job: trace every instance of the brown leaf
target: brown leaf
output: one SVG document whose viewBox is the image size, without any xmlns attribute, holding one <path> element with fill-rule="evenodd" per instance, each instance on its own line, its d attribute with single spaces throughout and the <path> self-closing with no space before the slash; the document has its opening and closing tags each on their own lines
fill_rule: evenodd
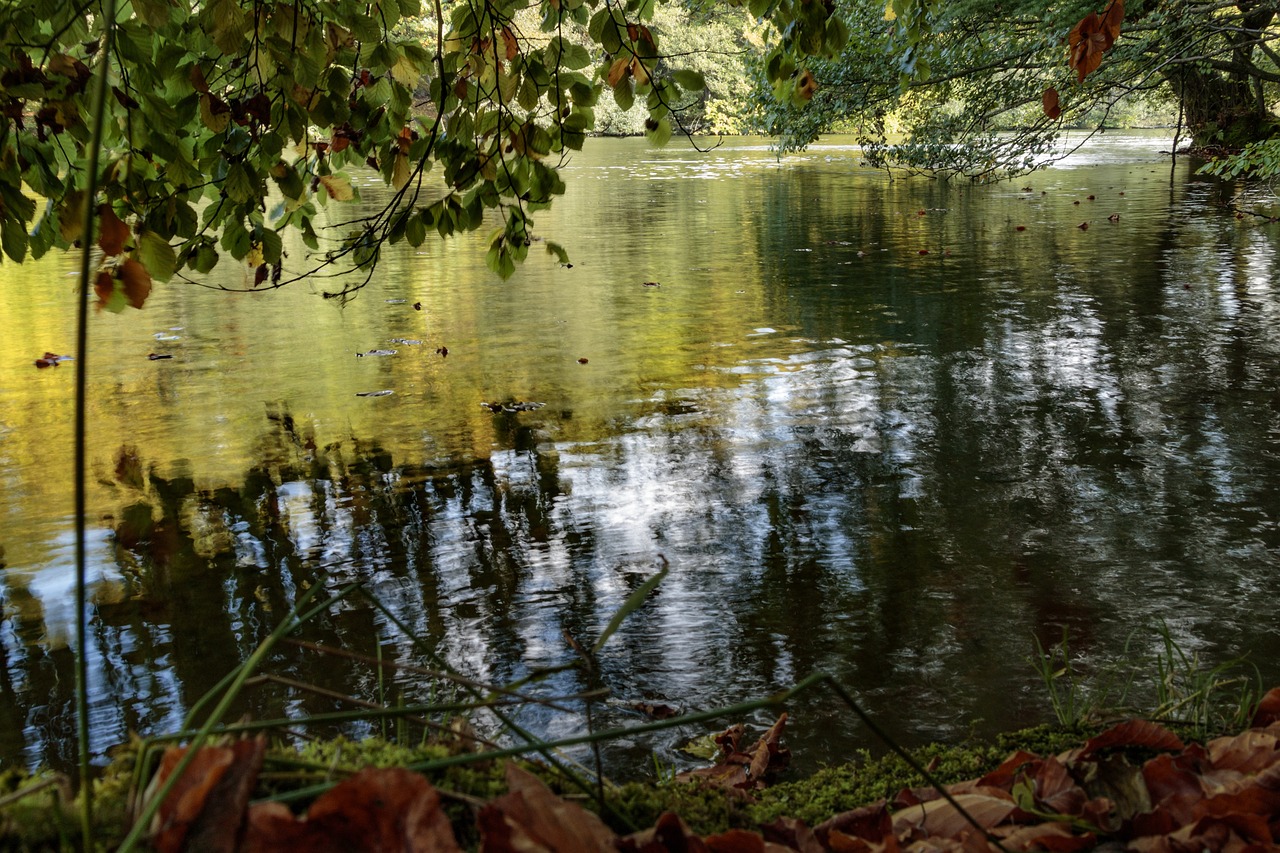
<svg viewBox="0 0 1280 853">
<path fill-rule="evenodd" d="M 1103 53 L 1110 49 L 1119 36 L 1123 19 L 1123 0 L 1113 0 L 1103 16 L 1093 12 L 1081 19 L 1068 34 L 1068 66 L 1077 72 L 1079 82 L 1099 67 Z"/>
<path fill-rule="evenodd" d="M 1076 782 L 1064 764 L 1056 758 L 1050 757 L 1039 764 L 1034 774 L 1035 793 L 1036 799 L 1051 811 L 1062 814 L 1078 815 L 1088 799 L 1088 795 Z"/>
<path fill-rule="evenodd" d="M 504 43 L 505 51 L 507 61 L 514 60 L 520 53 L 518 41 L 515 35 L 508 27 L 504 26 L 501 31 L 501 35 Z"/>
<path fill-rule="evenodd" d="M 1106 49 L 1110 49 L 1119 37 L 1124 16 L 1123 0 L 1113 0 L 1104 15 L 1102 22 L 1102 29 L 1106 39 Z"/>
<path fill-rule="evenodd" d="M 95 280 L 94 290 L 99 302 L 99 307 L 105 306 L 114 294 L 115 282 L 110 273 L 106 271 L 99 272 Z"/>
<path fill-rule="evenodd" d="M 829 835 L 837 833 L 879 843 L 892 833 L 892 821 L 885 800 L 836 815 L 814 828 L 815 835 L 826 844 Z"/>
<path fill-rule="evenodd" d="M 1102 60 L 1102 54 L 1107 48 L 1106 37 L 1102 31 L 1102 20 L 1095 12 L 1091 12 L 1078 22 L 1068 35 L 1068 67 L 1078 73 L 1078 81 L 1083 82 L 1084 78 L 1098 68 Z"/>
<path fill-rule="evenodd" d="M 780 740 L 788 715 L 784 712 L 764 735 L 760 739 L 752 750 L 752 758 L 749 770 L 750 778 L 762 782 L 784 769 L 789 762 L 790 752 L 780 747 Z"/>
<path fill-rule="evenodd" d="M 795 88 L 795 94 L 803 101 L 809 101 L 813 95 L 818 90 L 819 86 L 816 78 L 809 69 L 805 69 L 800 74 L 796 81 Z"/>
<path fill-rule="evenodd" d="M 674 812 L 664 812 L 659 818 L 654 827 L 617 839 L 616 849 L 622 853 L 702 853 L 708 853 L 712 849 L 690 830 Z M 727 853 L 735 848 L 728 848 L 721 846 L 716 853 Z M 607 850 L 613 847 L 602 847 L 598 850 Z M 520 848 L 520 853 L 525 853 L 526 848 Z M 487 853 L 487 846 L 481 853 Z M 741 848 L 748 851 L 754 848 Z"/>
<path fill-rule="evenodd" d="M 818 841 L 815 833 L 803 821 L 796 818 L 780 817 L 770 823 L 761 825 L 761 831 L 766 841 L 784 849 L 804 853 L 824 853 L 822 845 Z"/>
<path fill-rule="evenodd" d="M 1274 733 L 1252 729 L 1232 737 L 1222 737 L 1213 739 L 1206 744 L 1210 761 L 1216 769 L 1232 770 L 1246 774 L 1253 774 L 1272 766 L 1280 759 L 1280 746 Z"/>
<path fill-rule="evenodd" d="M 731 754 L 740 752 L 741 739 L 745 734 L 745 727 L 741 724 L 735 724 L 714 737 L 714 741 L 721 749 L 723 755 L 727 756 Z M 645 282 L 646 286 L 652 285 L 656 286 L 656 283 Z"/>
<path fill-rule="evenodd" d="M 439 794 L 422 775 L 402 768 L 364 769 L 321 796 L 309 809 L 305 820 L 297 820 L 280 804 L 262 804 L 251 809 L 249 829 L 242 850 L 246 853 L 339 853 L 356 850 L 366 853 L 455 853 L 459 850 L 447 817 L 441 809 Z"/>
<path fill-rule="evenodd" d="M 1097 848 L 1097 839 L 1091 832 L 1078 836 L 1073 834 L 1069 826 L 1060 822 L 1048 822 L 1032 826 L 1018 827 L 1006 834 L 1002 834 L 1001 840 L 1007 850 L 1034 850 L 1055 851 L 1055 853 L 1074 853 L 1074 851 L 1091 850 Z"/>
<path fill-rule="evenodd" d="M 650 72 L 638 56 L 632 59 L 630 65 L 630 70 L 638 85 L 644 85 L 650 83 Z"/>
<path fill-rule="evenodd" d="M 189 79 L 195 91 L 201 94 L 209 94 L 210 90 L 203 72 L 198 64 L 193 64 L 189 73 Z"/>
<path fill-rule="evenodd" d="M 629 58 L 619 58 L 614 60 L 609 69 L 607 76 L 607 82 L 610 87 L 615 87 L 630 71 L 631 66 Z"/>
<path fill-rule="evenodd" d="M 111 205 L 104 203 L 98 206 L 99 228 L 99 234 L 98 245 L 107 257 L 119 255 L 123 250 L 130 233 L 128 227 L 115 213 Z"/>
<path fill-rule="evenodd" d="M 1103 749 L 1136 747 L 1155 751 L 1178 752 L 1184 749 L 1184 744 L 1174 733 L 1159 725 L 1145 720 L 1129 720 L 1113 727 L 1086 741 L 1083 747 L 1063 756 L 1068 762 L 1086 759 Z"/>
<path fill-rule="evenodd" d="M 1263 696 L 1258 705 L 1251 723 L 1252 727 L 1259 728 L 1268 726 L 1275 722 L 1280 721 L 1280 686 L 1271 689 Z"/>
<path fill-rule="evenodd" d="M 710 853 L 793 853 L 794 848 L 768 841 L 759 833 L 739 829 L 735 829 L 702 839 Z"/>
<path fill-rule="evenodd" d="M 248 795 L 260 769 L 265 741 L 237 741 L 230 747 L 204 747 L 199 749 L 157 812 L 151 827 L 151 844 L 160 853 L 174 853 L 187 849 L 234 850 Z M 186 747 L 171 747 L 163 754 L 159 771 L 151 784 L 156 790 L 167 780 L 187 752 Z M 197 839 L 210 847 L 194 847 Z"/>
<path fill-rule="evenodd" d="M 145 267 L 139 262 L 129 257 L 121 264 L 118 270 L 118 275 L 122 283 L 124 294 L 130 305 L 136 309 L 141 309 L 150 293 L 152 286 L 152 279 Z"/>
<path fill-rule="evenodd" d="M 1020 772 L 1032 763 L 1042 761 L 1038 757 L 1029 752 L 1018 750 L 1005 759 L 999 766 L 981 778 L 978 782 L 979 786 L 1000 788 L 1008 791 Z"/>
<path fill-rule="evenodd" d="M 973 826 L 948 800 L 938 799 L 907 808 L 893 815 L 893 827 L 895 835 L 901 836 L 913 829 L 921 829 L 932 837 L 958 838 L 961 832 L 974 830 Z M 960 794 L 954 798 L 959 805 L 984 828 L 994 827 L 1006 819 L 1018 808 L 1011 799 L 978 794 Z"/>
<path fill-rule="evenodd" d="M 556 796 L 535 776 L 510 762 L 505 769 L 509 792 L 486 805 L 478 816 L 482 851 L 489 853 L 548 851 L 552 853 L 590 853 L 613 849 L 616 836 L 597 816 Z"/>
<path fill-rule="evenodd" d="M 745 789 L 753 786 L 744 763 L 721 763 L 709 768 L 699 768 L 679 773 L 676 777 L 676 781 L 699 781 L 723 788 L 730 789 Z"/>
<path fill-rule="evenodd" d="M 655 720 L 664 720 L 679 716 L 679 711 L 665 704 L 646 702 L 632 704 L 633 708 L 648 717 Z M 584 364 L 588 363 L 588 359 L 584 358 L 579 358 L 578 362 Z"/>
<path fill-rule="evenodd" d="M 1045 90 L 1042 96 L 1043 111 L 1048 118 L 1052 120 L 1056 120 L 1061 116 L 1062 112 L 1059 101 L 1059 95 L 1056 89 L 1050 87 Z"/>
</svg>

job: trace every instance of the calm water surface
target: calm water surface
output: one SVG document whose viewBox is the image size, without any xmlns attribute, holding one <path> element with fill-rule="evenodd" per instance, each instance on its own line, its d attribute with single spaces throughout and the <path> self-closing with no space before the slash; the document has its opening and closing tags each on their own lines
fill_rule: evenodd
<svg viewBox="0 0 1280 853">
<path fill-rule="evenodd" d="M 1132 630 L 1165 621 L 1184 648 L 1214 662 L 1247 653 L 1270 683 L 1280 679 L 1274 600 L 1280 584 L 1280 305 L 1276 226 L 1232 215 L 1222 189 L 1179 166 L 1172 182 L 1163 137 L 1107 136 L 1053 170 L 989 188 L 885 178 L 838 138 L 779 164 L 757 141 L 730 140 L 709 154 L 618 140 L 593 140 L 568 170 L 569 195 L 538 217 L 538 229 L 570 249 L 572 269 L 535 250 L 511 282 L 484 270 L 482 237 L 391 251 L 369 288 L 345 308 L 319 296 L 331 279 L 261 294 L 225 294 L 178 281 L 158 288 L 145 310 L 92 318 L 90 459 L 93 738 L 100 754 L 131 731 L 162 733 L 266 636 L 302 589 L 357 580 L 419 638 L 415 646 L 385 613 L 355 598 L 303 628 L 305 639 L 405 663 L 430 664 L 429 652 L 476 678 L 505 682 L 573 659 L 564 631 L 588 645 L 665 556 L 673 572 L 602 651 L 598 675 L 559 674 L 540 688 L 552 695 L 605 685 L 616 700 L 596 713 L 597 726 L 639 722 L 638 700 L 695 711 L 767 694 L 820 670 L 834 674 L 906 743 L 957 738 L 1047 719 L 1049 705 L 1027 656 L 1068 631 L 1086 669 L 1121 655 Z M 73 258 L 0 271 L 0 656 L 0 765 L 68 765 L 73 754 L 71 366 L 36 371 L 33 358 L 73 348 Z M 373 666 L 288 647 L 272 660 L 271 672 L 365 700 L 427 701 L 436 687 L 405 672 L 380 685 Z M 873 741 L 835 700 L 820 693 L 794 702 L 789 742 L 804 766 L 839 760 Z M 248 691 L 237 713 L 298 716 L 346 707 L 341 700 L 270 683 Z M 648 753 L 678 764 L 688 729 L 613 744 L 607 756 L 619 776 L 646 772 Z M 579 712 L 536 709 L 519 718 L 544 735 L 571 735 L 586 728 Z M 252 279 L 225 260 L 209 282 L 238 288 Z M 483 403 L 543 402 L 535 411 L 492 413 Z"/>
</svg>

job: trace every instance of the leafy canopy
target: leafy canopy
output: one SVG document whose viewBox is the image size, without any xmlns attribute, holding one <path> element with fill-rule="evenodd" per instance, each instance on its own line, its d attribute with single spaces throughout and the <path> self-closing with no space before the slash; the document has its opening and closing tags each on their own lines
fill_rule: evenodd
<svg viewBox="0 0 1280 853">
<path fill-rule="evenodd" d="M 1028 170 L 1063 152 L 1057 141 L 1065 127 L 1099 130 L 1136 99 L 1164 100 L 1171 124 L 1180 113 L 1197 146 L 1233 148 L 1273 133 L 1277 125 L 1268 108 L 1280 95 L 1280 28 L 1274 26 L 1280 3 L 1250 1 L 1209 3 L 1192 0 L 958 0 L 841 0 L 840 13 L 857 35 L 833 61 L 813 61 L 811 68 L 823 85 L 803 112 L 764 94 L 757 100 L 767 128 L 779 135 L 783 149 L 799 149 L 833 126 L 842 126 L 859 135 L 872 164 L 983 177 Z"/>
<path fill-rule="evenodd" d="M 528 253 L 533 215 L 565 190 L 557 168 L 567 152 L 581 148 L 603 96 L 625 109 L 640 101 L 647 111 L 645 130 L 656 145 L 666 143 L 704 87 L 704 74 L 666 58 L 651 26 L 656 0 L 130 0 L 109 23 L 99 0 L 9 0 L 0 9 L 0 249 L 15 263 L 79 241 L 83 207 L 92 204 L 103 261 L 96 287 L 103 305 L 113 310 L 143 305 L 152 283 L 185 271 L 205 274 L 228 259 L 245 265 L 255 287 L 277 286 L 332 265 L 366 272 L 360 283 L 343 285 L 340 296 L 363 285 L 386 243 L 420 245 L 433 233 L 443 237 L 500 220 L 488 243 L 487 264 L 505 278 Z M 827 0 L 749 0 L 752 13 L 769 17 L 778 34 L 772 74 L 797 94 L 806 90 L 803 54 L 836 52 L 847 35 Z M 99 62 L 107 62 L 110 90 L 97 198 L 86 198 L 90 78 Z M 395 190 L 382 210 L 325 230 L 320 208 L 357 198 L 356 171 L 372 168 Z M 305 259 L 287 259 L 282 234 L 293 228 L 309 250 Z M 101 56 L 107 24 L 116 30 L 111 56 Z M 547 250 L 565 261 L 564 249 L 547 242 Z"/>
</svg>

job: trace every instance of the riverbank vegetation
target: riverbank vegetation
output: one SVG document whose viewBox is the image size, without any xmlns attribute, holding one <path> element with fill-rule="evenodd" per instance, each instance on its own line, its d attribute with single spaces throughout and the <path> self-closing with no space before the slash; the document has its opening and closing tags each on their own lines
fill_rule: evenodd
<svg viewBox="0 0 1280 853">
<path fill-rule="evenodd" d="M 926 746 L 903 756 L 866 754 L 802 780 L 777 781 L 789 755 L 782 742 L 782 719 L 751 746 L 740 725 L 716 735 L 720 762 L 713 768 L 647 783 L 593 786 L 586 790 L 545 763 L 492 759 L 455 734 L 413 748 L 375 738 L 354 742 L 338 739 L 292 748 L 241 737 L 190 750 L 170 749 L 161 757 L 136 743 L 120 750 L 96 786 L 98 849 L 135 849 L 136 843 L 164 853 L 188 850 L 556 851 L 815 851 L 960 850 L 1091 850 L 1121 843 L 1138 850 L 1226 849 L 1275 843 L 1271 827 L 1280 811 L 1271 783 L 1280 762 L 1280 689 L 1263 699 L 1246 730 L 1194 742 L 1187 727 L 1132 720 L 1112 725 L 1041 726 L 980 743 Z M 0 845 L 13 850 L 56 850 L 80 843 L 69 786 L 53 777 L 32 780 L 11 774 L 0 782 Z M 178 771 L 182 780 L 152 817 L 141 804 Z M 195 759 L 183 772 L 174 769 L 187 756 Z"/>
<path fill-rule="evenodd" d="M 1049 141 L 1071 122 L 1106 121 L 1123 94 L 1155 99 L 1170 91 L 1196 144 L 1231 149 L 1271 134 L 1275 11 L 1252 4 L 1206 8 L 1175 3 L 1125 12 L 1119 0 L 1108 4 L 1101 26 L 1088 4 L 1015 4 L 993 22 L 988 4 L 903 0 L 884 5 L 751 0 L 747 11 L 659 9 L 649 0 L 610 5 L 580 0 L 542 0 L 533 16 L 517 1 L 425 7 L 413 0 L 328 3 L 198 3 L 26 0 L 0 8 L 0 248 L 13 263 L 78 246 L 84 251 L 83 293 L 111 312 L 144 307 L 155 283 L 208 272 L 227 259 L 245 268 L 244 290 L 263 290 L 349 268 L 359 273 L 324 294 L 343 299 L 369 282 L 384 246 L 491 227 L 485 263 L 499 276 L 510 277 L 533 245 L 534 215 L 565 191 L 557 165 L 592 132 L 642 132 L 658 146 L 678 133 L 763 128 L 780 136 L 783 149 L 800 147 L 831 126 L 855 129 L 872 163 L 975 177 L 1000 176 L 1039 166 Z M 191 820 L 226 828 L 259 782 L 263 752 L 252 739 L 212 748 L 207 742 L 232 730 L 223 718 L 235 694 L 266 657 L 262 651 L 229 675 L 206 720 L 183 731 L 193 742 L 173 763 L 168 779 L 203 791 L 234 788 L 218 819 L 201 818 L 210 799 L 196 795 Z M 1021 770 L 1008 769 L 1008 810 L 1091 832 L 1102 828 L 1100 811 L 1069 811 L 1057 797 L 1079 806 L 1076 787 L 1058 788 L 1052 800 L 1017 793 Z M 355 171 L 370 168 L 396 191 L 390 203 L 374 214 L 324 230 L 321 209 L 357 197 Z M 77 557 L 82 803 L 89 803 L 84 663 L 85 601 L 84 507 L 81 493 Z M 1164 734 L 1142 730 L 1083 745 L 1082 761 L 1112 748 L 1162 751 L 1185 763 L 1203 759 Z M 164 782 L 133 822 L 126 846 L 150 831 L 170 799 Z M 732 749 L 757 778 L 781 750 L 775 737 L 759 748 Z M 79 344 L 79 484 L 83 485 L 85 323 Z M 189 779 L 184 772 L 207 748 L 221 772 Z M 289 258 L 282 233 L 299 233 L 308 254 Z M 505 780 L 547 804 L 541 789 L 514 774 Z M 1214 811 L 1238 832 L 1249 816 Z M 402 19 L 419 25 L 426 39 L 396 30 Z M 547 255 L 567 265 L 564 248 L 547 240 Z M 72 831 L 55 819 L 51 830 L 60 840 Z M 512 813 L 503 806 L 492 820 L 506 826 Z M 274 809 L 287 834 L 297 823 Z M 1211 759 L 1212 771 L 1238 770 Z M 753 90 L 753 112 L 739 110 Z M 453 752 L 433 760 L 461 763 Z"/>
</svg>

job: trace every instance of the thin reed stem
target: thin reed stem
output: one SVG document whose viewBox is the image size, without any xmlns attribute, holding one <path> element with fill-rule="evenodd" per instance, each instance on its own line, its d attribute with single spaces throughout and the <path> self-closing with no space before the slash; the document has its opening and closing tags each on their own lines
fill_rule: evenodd
<svg viewBox="0 0 1280 853">
<path fill-rule="evenodd" d="M 86 484 L 88 325 L 95 205 L 104 122 L 108 76 L 116 16 L 116 0 L 103 0 L 103 31 L 92 103 L 91 133 L 81 237 L 82 243 L 76 343 L 73 480 L 74 484 L 76 665 L 75 673 L 77 732 L 81 805 L 80 814 L 83 849 L 87 852 L 94 850 L 93 815 L 93 796 L 89 726 L 87 579 L 87 495 Z"/>
</svg>

